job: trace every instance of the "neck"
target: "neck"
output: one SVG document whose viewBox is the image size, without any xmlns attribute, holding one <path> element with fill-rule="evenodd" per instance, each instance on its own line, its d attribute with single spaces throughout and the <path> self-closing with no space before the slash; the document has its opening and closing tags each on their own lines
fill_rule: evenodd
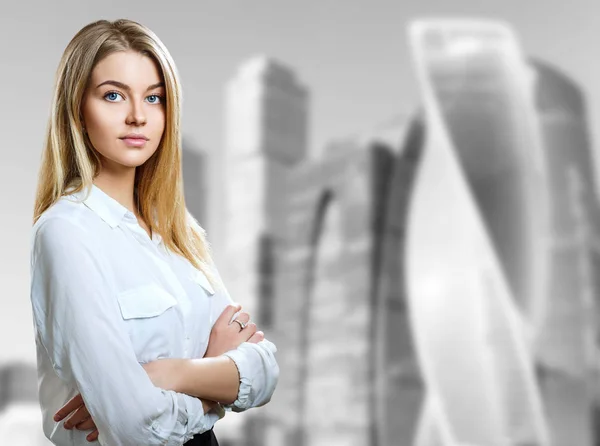
<svg viewBox="0 0 600 446">
<path fill-rule="evenodd" d="M 138 212 L 134 200 L 134 190 L 135 168 L 129 168 L 124 172 L 116 173 L 103 169 L 93 181 L 93 183 L 108 195 L 124 206 L 135 215 L 137 216 Z"/>
</svg>

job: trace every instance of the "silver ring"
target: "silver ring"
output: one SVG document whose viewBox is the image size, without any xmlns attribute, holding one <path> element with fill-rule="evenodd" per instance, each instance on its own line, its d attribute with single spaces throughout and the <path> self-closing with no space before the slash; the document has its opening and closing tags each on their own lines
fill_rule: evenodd
<svg viewBox="0 0 600 446">
<path fill-rule="evenodd" d="M 240 325 L 241 329 L 240 331 L 244 329 L 246 326 L 246 324 L 236 319 L 232 322 L 236 322 Z"/>
</svg>

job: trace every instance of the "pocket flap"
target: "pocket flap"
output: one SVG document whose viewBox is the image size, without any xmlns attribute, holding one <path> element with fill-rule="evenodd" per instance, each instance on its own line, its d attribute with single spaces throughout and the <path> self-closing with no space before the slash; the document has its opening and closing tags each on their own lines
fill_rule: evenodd
<svg viewBox="0 0 600 446">
<path fill-rule="evenodd" d="M 122 315 L 124 319 L 156 317 L 164 312 L 178 303 L 176 299 L 169 293 L 156 284 L 149 284 L 127 290 L 120 292 L 117 296 Z"/>
</svg>

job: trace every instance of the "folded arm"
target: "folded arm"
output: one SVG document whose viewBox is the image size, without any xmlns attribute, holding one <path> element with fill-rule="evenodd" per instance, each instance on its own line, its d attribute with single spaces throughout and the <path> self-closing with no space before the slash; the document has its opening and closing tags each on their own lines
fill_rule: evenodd
<svg viewBox="0 0 600 446">
<path fill-rule="evenodd" d="M 191 360 L 187 367 L 187 375 L 182 392 L 192 395 L 220 401 L 226 411 L 242 412 L 250 408 L 262 406 L 270 401 L 278 382 L 279 376 L 279 367 L 274 354 L 277 350 L 276 345 L 265 338 L 259 342 L 244 342 L 237 348 L 224 353 L 220 358 L 227 357 L 235 364 L 237 371 L 234 385 L 235 393 L 231 394 L 231 385 L 223 387 L 223 392 L 217 387 L 209 389 L 216 393 L 203 392 L 203 384 L 206 374 L 196 373 L 204 366 L 196 360 Z M 213 263 L 212 272 L 217 282 L 217 285 L 211 312 L 211 322 L 215 322 L 228 305 L 236 305 L 224 285 L 218 270 Z M 227 367 L 227 362 L 223 362 L 221 367 Z M 237 313 L 231 318 L 236 319 Z M 228 382 L 232 375 L 228 375 Z"/>
<path fill-rule="evenodd" d="M 225 410 L 230 411 L 241 412 L 250 408 L 262 406 L 269 402 L 277 384 L 279 375 L 279 368 L 274 356 L 276 349 L 274 344 L 266 339 L 257 343 L 244 342 L 238 348 L 229 351 L 218 357 L 197 359 L 177 359 L 178 367 L 176 390 L 186 394 L 222 403 Z"/>
</svg>

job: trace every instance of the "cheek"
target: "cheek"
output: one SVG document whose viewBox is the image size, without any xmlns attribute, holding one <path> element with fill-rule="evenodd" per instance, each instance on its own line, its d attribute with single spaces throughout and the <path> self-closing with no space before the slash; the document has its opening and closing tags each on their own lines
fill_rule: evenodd
<svg viewBox="0 0 600 446">
<path fill-rule="evenodd" d="M 166 114 L 164 109 L 160 110 L 157 110 L 152 119 L 155 124 L 154 128 L 155 128 L 156 133 L 161 134 L 165 131 L 164 130 L 166 122 Z"/>
<path fill-rule="evenodd" d="M 101 107 L 97 107 L 87 113 L 86 122 L 86 126 L 90 135 L 94 134 L 95 137 L 103 139 L 112 137 L 117 127 L 116 124 L 120 122 L 120 117 L 117 110 L 111 110 Z"/>
<path fill-rule="evenodd" d="M 109 115 L 91 116 L 91 120 L 86 122 L 88 137 L 95 150 L 104 155 L 107 156 L 112 152 L 117 149 L 117 139 L 119 135 L 116 133 L 116 129 L 120 128 L 117 121 Z"/>
</svg>

